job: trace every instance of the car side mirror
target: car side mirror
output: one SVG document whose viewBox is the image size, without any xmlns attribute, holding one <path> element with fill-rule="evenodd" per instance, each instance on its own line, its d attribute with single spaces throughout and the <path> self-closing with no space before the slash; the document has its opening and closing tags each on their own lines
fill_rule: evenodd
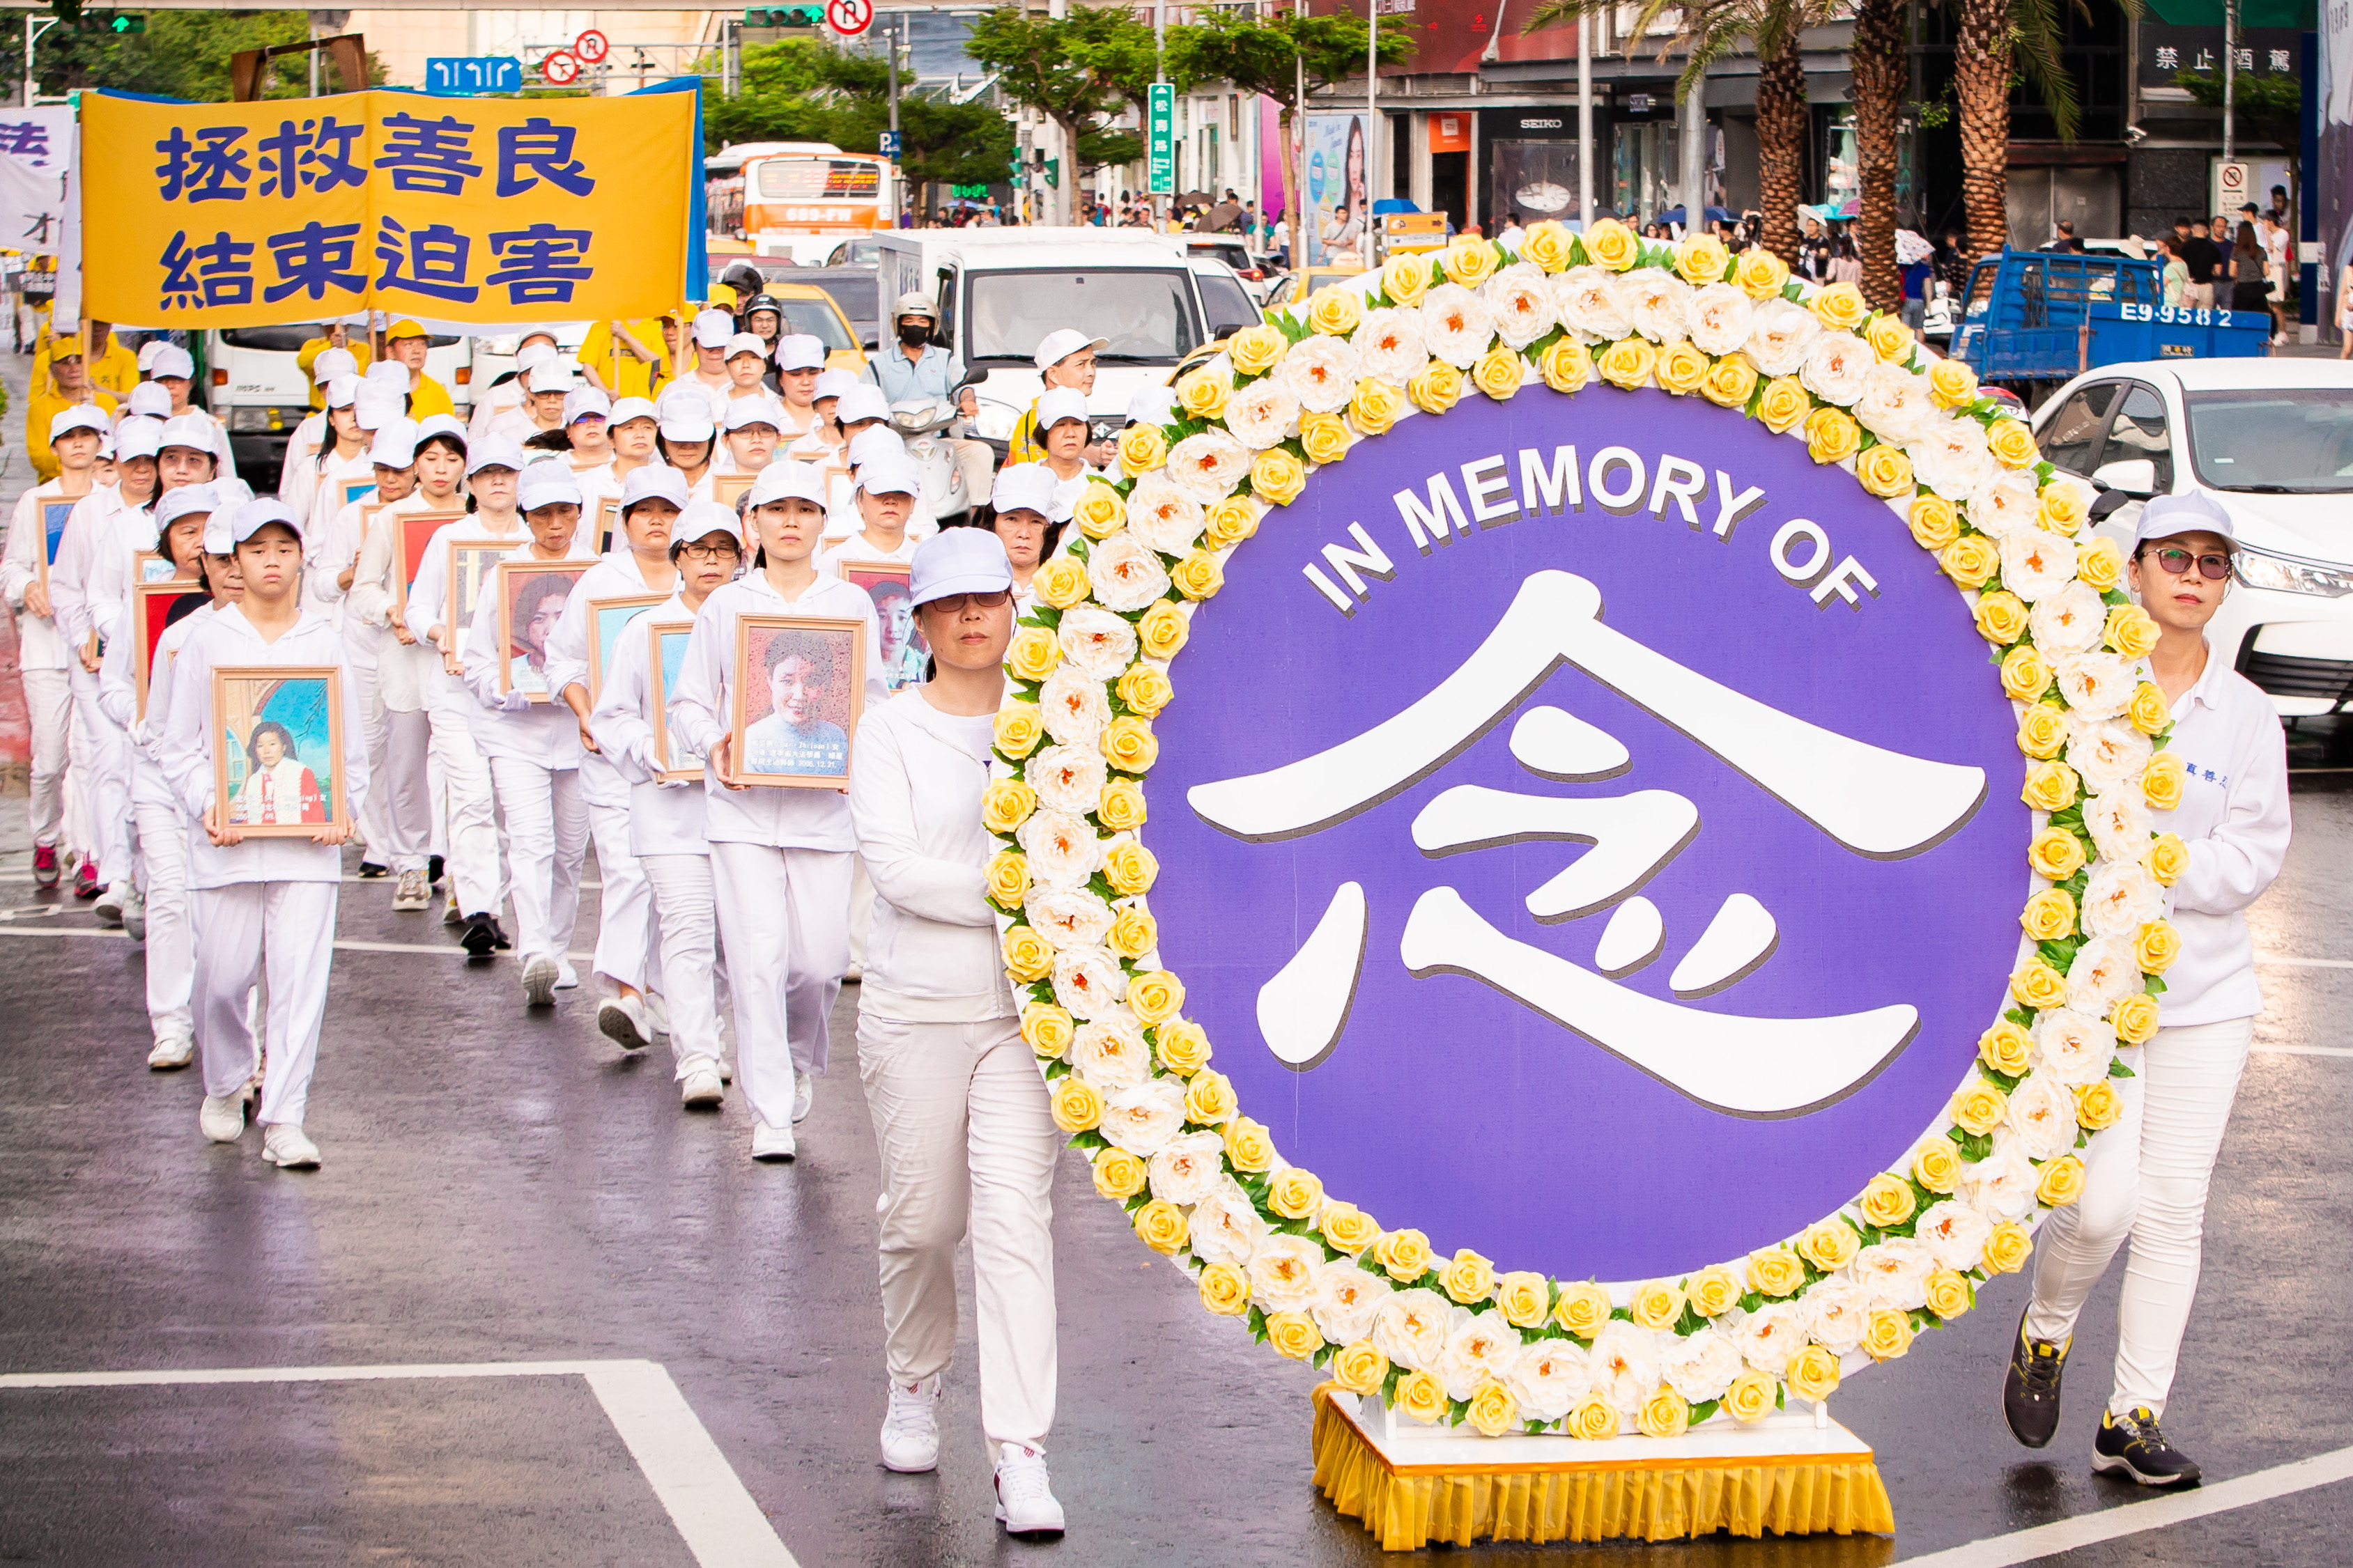
<svg viewBox="0 0 2353 1568">
<path fill-rule="evenodd" d="M 2093 483 L 2104 490 L 2121 492 L 2130 498 L 2146 499 L 2155 494 L 2157 487 L 2156 468 L 2152 458 L 2120 459 L 2102 465 L 2091 476 Z"/>
<path fill-rule="evenodd" d="M 1257 323 L 1248 320 L 1230 320 L 1211 322 L 1209 335 L 1212 341 L 1221 341 L 1236 332 L 1249 328 Z"/>
</svg>

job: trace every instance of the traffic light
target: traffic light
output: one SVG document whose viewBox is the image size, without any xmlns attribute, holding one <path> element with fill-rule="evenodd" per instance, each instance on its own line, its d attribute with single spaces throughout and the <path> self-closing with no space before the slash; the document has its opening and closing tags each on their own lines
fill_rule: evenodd
<svg viewBox="0 0 2353 1568">
<path fill-rule="evenodd" d="M 115 36 L 143 35 L 146 30 L 146 18 L 143 13 L 85 10 L 78 17 L 76 30 L 82 33 Z"/>
<path fill-rule="evenodd" d="M 824 6 L 817 5 L 799 5 L 765 8 L 745 9 L 742 25 L 746 28 L 779 30 L 793 29 L 812 29 L 823 25 Z"/>
</svg>

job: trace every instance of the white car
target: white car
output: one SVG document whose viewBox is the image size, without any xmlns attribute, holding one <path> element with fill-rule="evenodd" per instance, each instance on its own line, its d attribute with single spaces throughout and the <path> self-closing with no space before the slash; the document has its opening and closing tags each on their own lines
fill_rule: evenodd
<svg viewBox="0 0 2353 1568">
<path fill-rule="evenodd" d="M 2284 718 L 2332 713 L 2353 703 L 2353 362 L 2298 358 L 2224 358 L 2104 365 L 2065 384 L 2031 421 L 2043 454 L 2055 466 L 2136 499 L 2096 525 L 2130 550 L 2143 499 L 2203 489 L 2230 510 L 2240 546 L 2236 579 L 2208 634 L 2217 653 L 2270 695 Z"/>
</svg>

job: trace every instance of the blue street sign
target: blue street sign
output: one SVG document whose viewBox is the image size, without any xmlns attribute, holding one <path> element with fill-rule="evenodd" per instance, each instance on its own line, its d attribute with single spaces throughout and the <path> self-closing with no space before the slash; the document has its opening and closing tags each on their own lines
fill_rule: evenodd
<svg viewBox="0 0 2353 1568">
<path fill-rule="evenodd" d="M 879 151 L 881 155 L 896 158 L 900 153 L 902 143 L 901 133 L 895 131 L 882 131 L 879 136 Z"/>
<path fill-rule="evenodd" d="M 512 57 L 429 57 L 426 63 L 425 89 L 429 94 L 465 95 L 490 92 L 513 92 L 521 90 L 522 80 L 522 62 Z"/>
</svg>

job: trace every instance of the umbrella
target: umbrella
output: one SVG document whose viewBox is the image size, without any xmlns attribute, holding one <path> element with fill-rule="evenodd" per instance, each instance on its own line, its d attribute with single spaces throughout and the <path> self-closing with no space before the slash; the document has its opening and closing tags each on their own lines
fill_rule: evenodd
<svg viewBox="0 0 2353 1568">
<path fill-rule="evenodd" d="M 1684 220 L 1684 207 L 1679 205 L 1657 214 L 1655 221 L 1671 224 L 1683 224 Z M 1728 210 L 1719 206 L 1711 205 L 1704 208 L 1704 220 L 1709 222 L 1719 221 L 1733 222 L 1736 216 Z"/>
</svg>

